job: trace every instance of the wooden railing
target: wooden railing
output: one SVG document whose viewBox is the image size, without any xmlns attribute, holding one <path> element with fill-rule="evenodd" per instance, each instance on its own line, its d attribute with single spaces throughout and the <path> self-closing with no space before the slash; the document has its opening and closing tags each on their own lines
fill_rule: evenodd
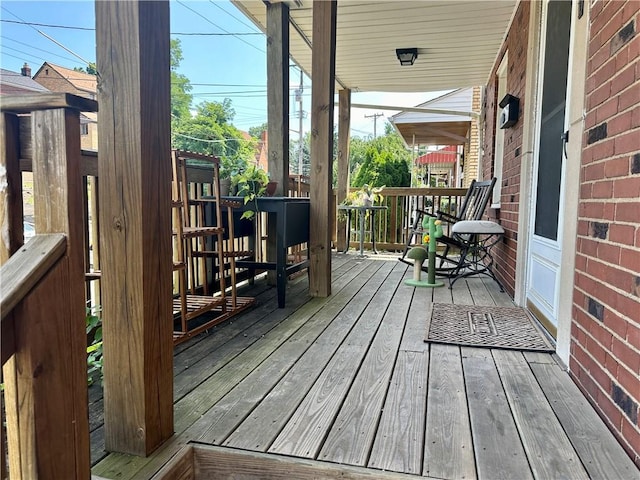
<svg viewBox="0 0 640 480">
<path fill-rule="evenodd" d="M 439 210 L 454 214 L 459 207 L 466 192 L 466 188 L 442 188 L 430 187 L 424 188 L 392 187 L 382 190 L 383 199 L 380 204 L 387 207 L 387 210 L 376 213 L 375 218 L 375 224 L 371 225 L 372 217 L 368 215 L 365 221 L 365 235 L 364 244 L 365 248 L 371 248 L 370 231 L 375 231 L 376 249 L 392 252 L 399 252 L 403 250 L 410 234 L 410 230 L 416 209 L 424 210 L 432 214 Z M 352 225 L 349 237 L 351 247 L 356 247 L 359 243 L 359 230 Z M 449 225 L 444 225 L 445 233 L 448 233 Z M 349 191 L 357 191 L 358 189 L 352 187 Z M 336 237 L 334 232 L 334 243 Z"/>
<path fill-rule="evenodd" d="M 6 175 L 0 183 L 0 262 L 2 266 L 2 322 L 4 401 L 6 415 L 9 474 L 12 478 L 89 478 L 90 451 L 89 445 L 86 353 L 83 220 L 76 210 L 83 203 L 80 144 L 80 111 L 97 111 L 97 102 L 66 94 L 41 94 L 16 97 L 6 96 L 0 98 L 2 113 L 0 124 L 1 145 L 0 164 Z M 35 222 L 36 236 L 22 248 L 22 194 L 20 168 L 21 145 L 28 146 L 34 175 Z M 5 458 L 4 434 L 0 457 Z M 21 123 L 32 128 L 21 128 Z"/>
</svg>

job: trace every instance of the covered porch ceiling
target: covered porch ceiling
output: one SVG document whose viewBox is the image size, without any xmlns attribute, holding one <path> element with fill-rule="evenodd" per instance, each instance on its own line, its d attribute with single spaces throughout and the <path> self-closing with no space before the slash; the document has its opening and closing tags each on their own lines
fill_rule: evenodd
<svg viewBox="0 0 640 480">
<path fill-rule="evenodd" d="M 336 63 L 336 81 L 338 88 L 348 88 L 355 92 L 375 91 L 388 92 L 408 92 L 435 91 L 486 84 L 489 75 L 517 5 L 517 0 L 481 1 L 460 1 L 456 0 L 438 1 L 370 1 L 342 0 L 337 2 Z M 311 77 L 312 51 L 312 0 L 286 0 L 290 10 L 290 53 L 295 62 Z M 266 32 L 266 9 L 263 0 L 232 0 L 235 5 L 262 30 Z M 396 56 L 396 48 L 418 48 L 418 57 L 413 66 L 401 66 Z"/>
</svg>

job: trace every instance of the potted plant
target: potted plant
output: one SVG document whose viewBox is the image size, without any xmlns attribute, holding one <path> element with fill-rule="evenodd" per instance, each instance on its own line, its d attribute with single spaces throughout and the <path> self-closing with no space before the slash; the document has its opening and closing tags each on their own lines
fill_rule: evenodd
<svg viewBox="0 0 640 480">
<path fill-rule="evenodd" d="M 221 158 L 220 165 L 220 187 L 222 196 L 226 196 L 230 194 L 232 180 L 231 179 L 247 169 L 248 165 L 246 159 L 235 157 L 225 157 L 227 156 Z"/>
<path fill-rule="evenodd" d="M 244 198 L 244 204 L 247 205 L 252 201 L 254 208 L 248 208 L 243 214 L 241 218 L 252 219 L 258 210 L 256 198 L 260 196 L 264 196 L 269 179 L 267 173 L 256 165 L 251 165 L 242 171 L 231 177 L 231 184 L 236 187 L 237 196 Z"/>
</svg>

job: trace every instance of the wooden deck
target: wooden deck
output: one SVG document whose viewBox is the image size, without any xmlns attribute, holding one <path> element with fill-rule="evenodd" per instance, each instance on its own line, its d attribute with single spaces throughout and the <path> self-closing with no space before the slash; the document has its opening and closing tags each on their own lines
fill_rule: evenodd
<svg viewBox="0 0 640 480">
<path fill-rule="evenodd" d="M 416 289 L 401 282 L 412 273 L 404 263 L 340 254 L 333 257 L 333 295 L 326 299 L 309 297 L 306 275 L 289 282 L 286 309 L 276 309 L 275 290 L 258 281 L 250 294 L 257 296 L 257 307 L 176 348 L 174 366 L 175 436 L 148 458 L 103 453 L 100 390 L 95 388 L 90 395 L 94 474 L 107 478 L 150 478 L 188 442 L 287 456 L 360 467 L 373 478 L 383 477 L 381 470 L 436 478 L 525 479 L 584 478 L 637 479 L 640 473 L 552 355 L 548 354 L 424 344 L 426 317 L 430 301 L 485 305 L 513 305 L 506 294 L 500 293 L 494 281 L 475 278 L 457 282 L 454 289 Z"/>
</svg>

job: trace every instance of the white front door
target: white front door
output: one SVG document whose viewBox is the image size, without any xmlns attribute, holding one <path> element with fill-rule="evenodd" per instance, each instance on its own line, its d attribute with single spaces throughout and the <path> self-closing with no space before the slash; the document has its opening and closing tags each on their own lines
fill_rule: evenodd
<svg viewBox="0 0 640 480">
<path fill-rule="evenodd" d="M 558 331 L 559 282 L 562 253 L 565 154 L 565 141 L 563 137 L 568 128 L 565 112 L 568 96 L 568 73 L 572 2 L 553 0 L 544 4 L 542 14 L 542 25 L 539 86 L 537 116 L 536 142 L 532 192 L 532 209 L 529 244 L 529 261 L 527 291 L 527 307 L 545 326 L 555 338 Z"/>
</svg>

